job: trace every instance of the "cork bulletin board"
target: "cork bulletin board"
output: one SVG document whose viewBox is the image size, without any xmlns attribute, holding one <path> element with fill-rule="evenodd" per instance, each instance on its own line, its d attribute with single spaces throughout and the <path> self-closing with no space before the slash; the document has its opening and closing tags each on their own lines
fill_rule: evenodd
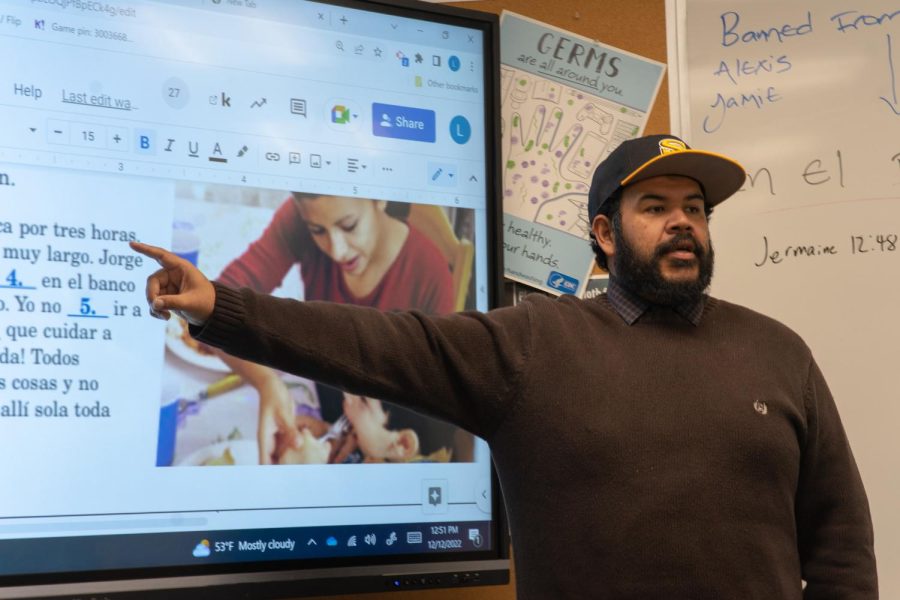
<svg viewBox="0 0 900 600">
<path fill-rule="evenodd" d="M 452 6 L 499 14 L 506 10 L 511 11 L 616 47 L 665 63 L 667 59 L 665 8 L 665 0 L 478 0 L 465 2 L 447 2 Z M 668 79 L 664 78 L 656 102 L 651 111 L 645 133 L 670 133 Z"/>
<path fill-rule="evenodd" d="M 662 62 L 667 60 L 665 8 L 664 0 L 478 0 L 463 2 L 448 2 L 452 6 L 499 14 L 505 9 L 628 51 Z M 366 600 L 395 600 L 402 598 L 429 600 L 515 600 L 515 582 L 505 586 L 494 586 L 398 593 L 370 594 L 365 595 Z M 661 85 L 657 99 L 649 115 L 645 133 L 666 133 L 670 132 L 668 81 L 667 76 Z M 356 596 L 338 596 L 329 600 L 352 600 Z"/>
</svg>

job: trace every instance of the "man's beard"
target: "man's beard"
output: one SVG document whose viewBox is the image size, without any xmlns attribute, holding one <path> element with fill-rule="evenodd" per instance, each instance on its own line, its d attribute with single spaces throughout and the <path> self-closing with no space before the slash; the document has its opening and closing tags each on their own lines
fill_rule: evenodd
<svg viewBox="0 0 900 600">
<path fill-rule="evenodd" d="M 691 233 L 678 233 L 670 240 L 658 246 L 650 258 L 645 259 L 637 255 L 634 248 L 628 241 L 619 227 L 616 231 L 616 252 L 614 256 L 615 277 L 622 286 L 638 296 L 652 303 L 671 307 L 695 303 L 699 301 L 711 282 L 714 264 L 714 254 L 711 241 L 707 252 Z M 661 263 L 666 254 L 673 251 L 686 241 L 691 242 L 698 266 L 698 276 L 692 280 L 669 281 L 662 276 Z M 690 268 L 692 261 L 674 261 L 676 265 L 680 262 L 683 268 Z"/>
</svg>

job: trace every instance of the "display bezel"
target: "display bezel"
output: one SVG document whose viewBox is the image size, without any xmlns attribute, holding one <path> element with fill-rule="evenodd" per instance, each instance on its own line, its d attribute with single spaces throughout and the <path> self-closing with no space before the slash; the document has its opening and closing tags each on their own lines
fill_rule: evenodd
<svg viewBox="0 0 900 600">
<path fill-rule="evenodd" d="M 70 597 L 137 598 L 180 598 L 295 597 L 379 591 L 499 584 L 509 583 L 509 544 L 505 514 L 498 481 L 492 467 L 491 479 L 492 499 L 491 549 L 481 552 L 371 556 L 351 558 L 310 559 L 120 570 L 103 570 L 0 577 L 0 598 Z M 408 0 L 312 0 L 324 4 L 427 20 L 480 30 L 484 40 L 484 104 L 486 175 L 484 184 L 488 225 L 486 240 L 479 245 L 488 253 L 488 306 L 493 309 L 501 304 L 502 276 L 500 183 L 499 26 L 496 15 L 461 8 Z"/>
</svg>

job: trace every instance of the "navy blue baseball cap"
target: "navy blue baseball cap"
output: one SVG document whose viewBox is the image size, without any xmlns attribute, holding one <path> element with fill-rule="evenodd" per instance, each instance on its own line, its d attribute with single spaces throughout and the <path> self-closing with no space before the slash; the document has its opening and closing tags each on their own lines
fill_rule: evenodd
<svg viewBox="0 0 900 600">
<path fill-rule="evenodd" d="M 706 205 L 712 207 L 722 202 L 740 189 L 746 178 L 745 169 L 737 162 L 720 154 L 692 149 L 683 141 L 673 135 L 650 135 L 622 142 L 595 170 L 588 196 L 588 210 L 591 223 L 608 199 L 621 187 L 653 177 L 674 175 L 688 177 L 697 181 L 703 189 Z"/>
</svg>

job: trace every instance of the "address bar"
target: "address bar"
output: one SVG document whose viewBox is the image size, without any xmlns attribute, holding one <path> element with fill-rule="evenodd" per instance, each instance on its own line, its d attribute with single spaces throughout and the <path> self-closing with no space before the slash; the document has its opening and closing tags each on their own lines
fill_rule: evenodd
<svg viewBox="0 0 900 600">
<path fill-rule="evenodd" d="M 32 5 L 36 4 L 47 5 L 57 7 L 63 10 L 77 10 L 83 13 L 98 13 L 110 17 L 137 17 L 137 9 L 134 5 L 104 1 L 90 0 L 31 0 Z"/>
<path fill-rule="evenodd" d="M 299 71 L 322 58 L 332 60 L 345 56 L 358 60 L 383 61 L 396 50 L 382 45 L 378 56 L 373 51 L 375 46 L 372 38 L 252 18 L 241 18 L 188 8 L 159 4 L 152 5 L 152 11 L 137 4 L 136 18 L 122 19 L 101 18 L 100 13 L 65 12 L 65 7 L 86 4 L 100 5 L 104 3 L 90 0 L 32 0 L 32 4 L 49 7 L 47 18 L 63 27 L 49 28 L 45 32 L 28 31 L 27 36 L 43 39 L 49 34 L 54 40 L 74 45 L 161 59 L 190 62 L 213 66 L 266 72 L 274 75 L 299 76 Z M 292 50 L 298 46 L 298 41 L 302 41 L 303 52 Z M 116 9 L 134 8 L 123 4 L 116 4 Z M 0 8 L 8 4 L 0 0 Z"/>
</svg>

